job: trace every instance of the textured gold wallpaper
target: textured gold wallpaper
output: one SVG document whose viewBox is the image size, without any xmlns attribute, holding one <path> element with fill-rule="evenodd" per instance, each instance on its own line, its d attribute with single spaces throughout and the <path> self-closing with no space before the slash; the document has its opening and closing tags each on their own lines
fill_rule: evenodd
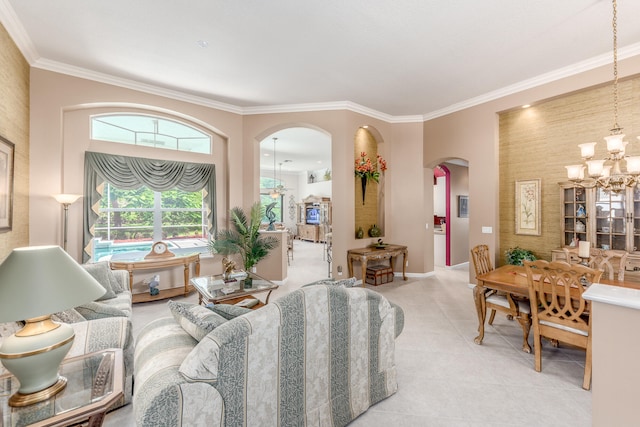
<svg viewBox="0 0 640 427">
<path fill-rule="evenodd" d="M 4 259 L 13 248 L 29 245 L 29 84 L 30 70 L 27 62 L 2 25 L 0 25 L 0 83 L 0 135 L 15 144 L 13 219 L 12 231 L 0 234 L 0 260 Z"/>
<path fill-rule="evenodd" d="M 605 139 L 614 122 L 612 84 L 577 92 L 536 104 L 529 108 L 512 110 L 499 114 L 500 220 L 500 264 L 504 264 L 504 251 L 510 247 L 519 246 L 533 251 L 539 258 L 550 259 L 552 250 L 561 246 L 560 182 L 567 182 L 565 165 L 581 163 L 580 151 L 577 145 L 586 142 L 597 142 L 596 158 L 604 158 L 606 148 Z M 540 236 L 515 235 L 515 181 L 541 178 L 541 196 L 542 232 Z M 640 133 L 640 76 L 619 82 L 619 122 L 630 144 L 627 153 L 640 156 L 640 141 L 636 138 Z"/>
</svg>

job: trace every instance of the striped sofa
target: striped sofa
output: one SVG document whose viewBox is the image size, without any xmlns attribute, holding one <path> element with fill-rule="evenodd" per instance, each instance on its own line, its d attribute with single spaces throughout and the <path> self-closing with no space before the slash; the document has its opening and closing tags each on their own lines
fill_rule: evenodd
<svg viewBox="0 0 640 427">
<path fill-rule="evenodd" d="M 243 426 L 344 426 L 375 404 L 396 392 L 395 339 L 402 330 L 404 319 L 401 308 L 392 304 L 381 295 L 369 289 L 316 285 L 301 288 L 259 309 L 222 323 L 198 342 L 171 317 L 158 319 L 146 325 L 137 338 L 134 361 L 136 384 L 133 402 L 137 426 L 189 426 L 198 425 Z"/>
</svg>

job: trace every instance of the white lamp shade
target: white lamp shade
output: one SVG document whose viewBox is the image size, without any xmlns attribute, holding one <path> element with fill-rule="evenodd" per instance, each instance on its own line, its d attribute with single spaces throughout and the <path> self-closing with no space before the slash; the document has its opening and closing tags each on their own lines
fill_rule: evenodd
<svg viewBox="0 0 640 427">
<path fill-rule="evenodd" d="M 630 174 L 634 174 L 635 175 L 640 174 L 640 156 L 630 156 L 626 158 L 626 168 L 628 173 Z"/>
<path fill-rule="evenodd" d="M 572 165 L 564 167 L 567 169 L 567 175 L 569 180 L 580 180 L 583 178 L 584 174 L 584 166 L 582 165 Z"/>
<path fill-rule="evenodd" d="M 581 155 L 583 159 L 589 159 L 593 157 L 595 153 L 595 147 L 597 143 L 595 142 L 588 142 L 590 143 L 586 143 L 580 144 L 578 145 L 581 150 Z"/>
<path fill-rule="evenodd" d="M 73 194 L 58 194 L 52 196 L 61 204 L 72 204 L 76 202 L 83 195 Z"/>
<path fill-rule="evenodd" d="M 625 134 L 619 134 L 617 135 L 611 135 L 604 138 L 607 142 L 607 151 L 610 153 L 618 153 L 624 150 L 624 145 L 623 141 Z"/>
<path fill-rule="evenodd" d="M 588 175 L 591 177 L 598 177 L 602 175 L 602 173 L 604 166 L 605 160 L 590 160 L 586 162 L 588 169 Z"/>
<path fill-rule="evenodd" d="M 103 295 L 106 291 L 97 281 L 68 254 L 60 246 L 35 246 L 14 249 L 0 265 L 0 322 L 23 320 L 59 312 L 94 300 Z"/>
<path fill-rule="evenodd" d="M 611 165 L 606 165 L 608 166 L 604 166 L 602 172 L 601 177 L 603 178 L 607 178 L 611 175 L 610 174 L 612 167 Z"/>
</svg>

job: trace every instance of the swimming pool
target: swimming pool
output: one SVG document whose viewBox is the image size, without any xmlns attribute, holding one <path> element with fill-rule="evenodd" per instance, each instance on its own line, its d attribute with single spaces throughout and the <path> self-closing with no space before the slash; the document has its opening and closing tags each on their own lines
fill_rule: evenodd
<svg viewBox="0 0 640 427">
<path fill-rule="evenodd" d="M 112 241 L 103 241 L 99 239 L 94 239 L 94 261 L 117 260 L 126 260 L 141 259 L 150 251 L 153 244 L 153 241 L 123 243 L 115 243 Z M 183 255 L 195 253 L 204 253 L 208 252 L 206 241 L 199 239 L 191 239 L 175 243 L 169 240 L 164 241 L 168 244 L 169 250 L 177 255 Z"/>
</svg>

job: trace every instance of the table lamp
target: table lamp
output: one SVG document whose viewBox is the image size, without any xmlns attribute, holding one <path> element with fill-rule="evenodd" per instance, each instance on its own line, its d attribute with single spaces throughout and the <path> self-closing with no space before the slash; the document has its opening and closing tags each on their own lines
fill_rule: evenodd
<svg viewBox="0 0 640 427">
<path fill-rule="evenodd" d="M 72 327 L 67 324 L 56 323 L 51 320 L 50 315 L 94 300 L 103 295 L 106 291 L 93 277 L 59 246 L 35 246 L 14 249 L 0 265 L 0 322 L 8 322 L 25 320 L 26 324 L 22 329 L 9 337 L 3 339 L 0 349 L 0 361 L 18 380 L 20 384 L 19 390 L 9 399 L 10 406 L 26 406 L 49 398 L 62 390 L 66 385 L 66 379 L 58 374 L 60 364 L 71 347 L 75 335 Z"/>
</svg>

